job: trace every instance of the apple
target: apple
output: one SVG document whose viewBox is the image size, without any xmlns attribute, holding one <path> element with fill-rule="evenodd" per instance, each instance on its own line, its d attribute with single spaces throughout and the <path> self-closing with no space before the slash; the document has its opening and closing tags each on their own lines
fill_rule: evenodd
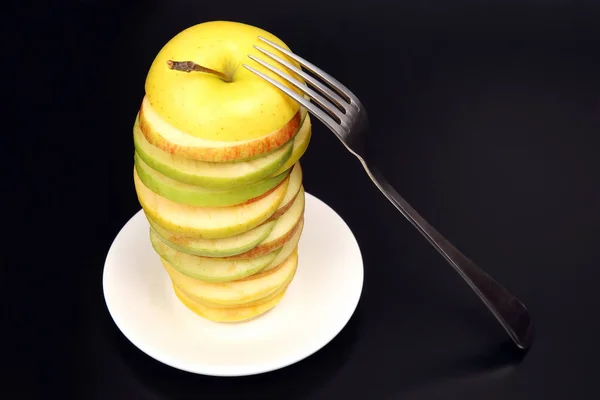
<svg viewBox="0 0 600 400">
<path fill-rule="evenodd" d="M 251 258 L 266 254 L 275 249 L 283 246 L 299 229 L 304 216 L 305 199 L 303 187 L 300 191 L 291 207 L 282 215 L 274 221 L 275 225 L 266 238 L 265 238 L 254 247 L 242 253 L 228 257 L 231 259 L 238 259 Z"/>
<path fill-rule="evenodd" d="M 243 306 L 232 308 L 217 308 L 209 307 L 200 303 L 193 301 L 183 293 L 174 285 L 174 292 L 181 302 L 190 310 L 203 318 L 216 322 L 240 322 L 252 319 L 268 311 L 277 305 L 285 294 L 285 290 L 275 296 L 268 301 L 259 305 Z"/>
<path fill-rule="evenodd" d="M 150 238 L 152 246 L 158 255 L 170 264 L 173 268 L 190 277 L 207 282 L 227 282 L 237 280 L 256 273 L 276 261 L 279 249 L 262 256 L 250 259 L 238 260 L 219 259 L 208 257 L 202 257 L 180 252 L 170 247 L 162 240 L 158 236 L 151 228 L 150 231 Z"/>
<path fill-rule="evenodd" d="M 299 161 L 299 159 L 303 156 L 307 149 L 311 138 L 312 128 L 310 116 L 308 114 L 304 121 L 300 130 L 294 139 L 292 153 L 291 155 L 278 170 L 271 175 L 275 176 L 280 174 L 284 171 L 290 168 Z"/>
<path fill-rule="evenodd" d="M 146 214 L 162 227 L 171 231 L 181 233 L 187 236 L 210 239 L 230 237 L 246 232 L 266 221 L 278 209 L 286 194 L 291 175 L 282 182 L 274 189 L 267 194 L 238 205 L 226 207 L 199 207 L 176 203 L 153 192 L 142 183 L 134 166 L 134 182 L 139 201 Z"/>
<path fill-rule="evenodd" d="M 286 260 L 297 248 L 303 229 L 304 224 L 304 220 L 301 220 L 299 225 L 292 237 L 278 250 L 273 251 L 266 254 L 271 254 L 277 252 L 276 257 L 265 267 L 261 270 L 256 273 L 258 277 L 263 273 L 268 273 L 270 270 L 278 268 L 282 262 Z"/>
<path fill-rule="evenodd" d="M 285 279 L 283 283 L 267 294 L 261 297 L 251 300 L 245 299 L 237 304 L 225 304 L 214 303 L 191 295 L 180 287 L 176 288 L 189 299 L 194 302 L 210 308 L 221 309 L 245 308 L 260 305 L 269 302 L 287 290 L 288 287 L 295 275 L 296 270 L 294 269 Z"/>
<path fill-rule="evenodd" d="M 286 171 L 276 176 L 264 179 L 242 187 L 229 189 L 212 189 L 180 182 L 168 177 L 153 169 L 141 159 L 137 153 L 135 153 L 135 164 L 136 170 L 140 179 L 145 186 L 157 194 L 175 202 L 192 206 L 211 207 L 217 207 L 237 205 L 261 195 L 271 190 L 281 183 L 288 175 L 290 171 Z"/>
<path fill-rule="evenodd" d="M 145 84 L 145 94 L 140 111 L 140 127 L 149 143 L 167 152 L 200 161 L 223 162 L 246 159 L 269 152 L 289 141 L 299 128 L 301 120 L 300 105 L 278 89 L 242 66 L 242 63 L 251 63 L 255 68 L 302 95 L 300 91 L 282 78 L 249 59 L 247 55 L 265 56 L 252 46 L 264 44 L 257 37 L 262 36 L 289 50 L 288 46 L 274 35 L 259 28 L 242 23 L 223 21 L 214 21 L 196 25 L 184 30 L 171 39 L 160 51 L 150 67 Z M 299 67 L 298 63 L 275 49 L 269 49 L 280 57 Z"/>
<path fill-rule="evenodd" d="M 199 256 L 212 257 L 218 257 L 222 258 L 244 253 L 252 249 L 269 237 L 271 232 L 276 224 L 277 220 L 266 222 L 251 230 L 241 234 L 227 238 L 217 239 L 190 238 L 170 231 L 165 229 L 151 219 L 150 217 L 146 216 L 150 225 L 161 239 L 169 246 L 181 252 Z"/>
<path fill-rule="evenodd" d="M 184 183 L 203 186 L 209 188 L 229 188 L 238 187 L 256 182 L 271 175 L 276 176 L 290 167 L 286 161 L 292 158 L 297 161 L 302 144 L 305 140 L 306 135 L 305 122 L 293 141 L 287 143 L 262 157 L 253 160 L 234 163 L 216 163 L 197 161 L 174 154 L 168 153 L 150 144 L 143 135 L 139 127 L 139 120 L 136 119 L 133 130 L 135 150 L 141 159 L 154 169 L 171 178 Z"/>
<path fill-rule="evenodd" d="M 238 306 L 243 304 L 247 304 L 267 296 L 291 281 L 296 271 L 298 264 L 298 255 L 296 250 L 276 269 L 272 269 L 269 274 L 264 274 L 259 277 L 255 275 L 237 281 L 222 283 L 214 283 L 204 282 L 190 277 L 181 273 L 171 266 L 171 264 L 164 260 L 160 260 L 172 281 L 173 285 L 177 287 L 190 298 L 195 301 L 202 302 L 217 307 L 225 307 Z"/>
<path fill-rule="evenodd" d="M 271 220 L 279 218 L 282 215 L 291 207 L 302 187 L 302 176 L 303 176 L 301 167 L 300 162 L 297 162 L 292 169 L 290 174 L 288 188 L 286 193 L 278 208 L 276 210 L 271 216 L 268 220 Z"/>
<path fill-rule="evenodd" d="M 151 226 L 161 239 L 169 246 L 181 252 L 200 256 L 237 259 L 251 258 L 266 254 L 284 245 L 296 231 L 303 216 L 305 201 L 304 190 L 301 186 L 300 192 L 296 197 L 291 207 L 285 213 L 275 220 L 268 221 L 249 231 L 229 238 L 215 239 L 190 238 L 180 234 L 172 232 L 162 227 L 148 216 L 146 216 Z"/>
</svg>

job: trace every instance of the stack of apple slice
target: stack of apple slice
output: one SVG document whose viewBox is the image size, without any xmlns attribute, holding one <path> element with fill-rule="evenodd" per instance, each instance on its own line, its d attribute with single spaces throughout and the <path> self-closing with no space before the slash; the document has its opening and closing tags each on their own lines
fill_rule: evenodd
<svg viewBox="0 0 600 400">
<path fill-rule="evenodd" d="M 146 84 L 146 93 L 133 128 L 135 151 L 134 182 L 139 201 L 150 224 L 150 241 L 171 279 L 175 293 L 182 303 L 199 315 L 213 321 L 230 322 L 246 320 L 264 313 L 278 303 L 295 275 L 298 263 L 298 244 L 303 230 L 305 198 L 300 160 L 307 148 L 311 135 L 311 120 L 306 111 L 260 80 L 238 69 L 227 82 L 215 74 L 174 70 L 170 57 L 193 58 L 206 65 L 220 65 L 214 53 L 197 52 L 191 44 L 222 43 L 228 40 L 246 52 L 257 36 L 270 36 L 267 32 L 240 23 L 214 22 L 197 25 L 179 34 L 164 47 L 150 70 Z M 259 106 L 278 110 L 266 116 L 252 107 L 234 108 L 228 100 L 213 104 L 222 96 L 208 95 L 213 88 L 242 91 L 244 83 L 252 87 L 252 92 L 247 92 L 248 99 L 235 99 L 236 104 L 263 101 Z M 211 39 L 211 33 L 221 33 L 224 25 L 228 30 L 228 35 Z M 196 107 L 193 113 L 185 110 L 191 99 Z M 179 97 L 188 100 L 178 105 L 172 100 Z M 203 97 L 211 97 L 213 102 L 208 106 Z M 198 89 L 192 97 L 183 92 Z M 270 129 L 261 135 L 257 127 Z M 237 120 L 245 120 L 246 125 L 232 123 Z M 245 129 L 253 134 L 239 133 Z M 284 124 L 276 125 L 284 117 Z"/>
</svg>

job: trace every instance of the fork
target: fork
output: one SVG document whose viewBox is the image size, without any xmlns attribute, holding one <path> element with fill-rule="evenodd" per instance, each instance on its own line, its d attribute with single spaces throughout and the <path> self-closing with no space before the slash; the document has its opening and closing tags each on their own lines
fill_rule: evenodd
<svg viewBox="0 0 600 400">
<path fill-rule="evenodd" d="M 351 153 L 358 158 L 369 177 L 383 194 L 414 227 L 421 233 L 468 284 L 498 321 L 518 348 L 527 350 L 533 342 L 534 328 L 529 312 L 523 303 L 457 249 L 426 221 L 401 197 L 378 169 L 368 162 L 364 145 L 368 129 L 367 112 L 359 100 L 351 91 L 330 75 L 308 61 L 286 49 L 262 37 L 258 37 L 259 40 L 282 53 L 322 80 L 324 84 L 286 60 L 261 47 L 254 45 L 255 49 L 303 79 L 310 87 L 270 64 L 252 55 L 248 57 L 288 82 L 311 99 L 310 100 L 271 77 L 246 64 L 244 67 L 273 85 L 298 102 L 330 129 Z"/>
</svg>

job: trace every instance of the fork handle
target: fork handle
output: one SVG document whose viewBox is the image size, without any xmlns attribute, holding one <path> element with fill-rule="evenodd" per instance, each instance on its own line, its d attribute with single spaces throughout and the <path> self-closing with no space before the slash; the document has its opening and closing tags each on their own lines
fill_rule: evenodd
<svg viewBox="0 0 600 400">
<path fill-rule="evenodd" d="M 530 315 L 524 304 L 495 280 L 478 267 L 447 240 L 424 219 L 401 197 L 377 168 L 367 166 L 365 162 L 361 160 L 364 168 L 374 183 L 386 197 L 418 230 L 454 268 L 483 302 L 500 323 L 517 346 L 522 349 L 526 349 L 532 344 L 534 328 Z"/>
</svg>

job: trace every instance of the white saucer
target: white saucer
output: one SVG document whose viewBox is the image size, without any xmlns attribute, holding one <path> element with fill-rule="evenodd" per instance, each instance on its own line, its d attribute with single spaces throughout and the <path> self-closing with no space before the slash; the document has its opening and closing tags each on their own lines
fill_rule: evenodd
<svg viewBox="0 0 600 400">
<path fill-rule="evenodd" d="M 306 192 L 305 226 L 299 245 L 299 265 L 296 275 L 280 303 L 269 312 L 253 320 L 235 324 L 220 324 L 203 319 L 186 308 L 175 295 L 168 277 L 150 243 L 148 222 L 141 210 L 129 220 L 116 237 L 107 255 L 103 276 L 104 297 L 109 311 L 116 325 L 133 344 L 149 356 L 171 367 L 198 374 L 218 376 L 242 376 L 262 373 L 285 367 L 306 358 L 326 345 L 343 329 L 356 309 L 362 291 L 364 270 L 360 249 L 350 229 L 337 213 L 319 199 Z"/>
</svg>

